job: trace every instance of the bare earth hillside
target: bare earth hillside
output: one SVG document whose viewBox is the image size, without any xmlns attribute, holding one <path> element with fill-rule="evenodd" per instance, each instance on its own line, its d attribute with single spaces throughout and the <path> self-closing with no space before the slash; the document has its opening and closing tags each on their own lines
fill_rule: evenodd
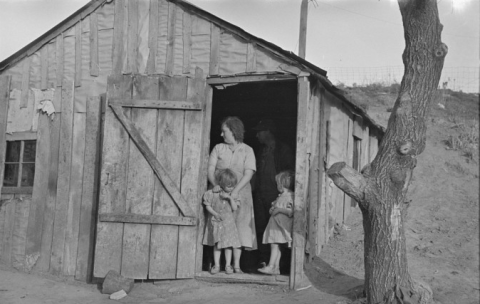
<svg viewBox="0 0 480 304">
<path fill-rule="evenodd" d="M 437 101 L 433 106 L 428 124 L 426 149 L 419 157 L 413 180 L 409 189 L 410 206 L 406 227 L 408 258 L 411 274 L 416 278 L 428 283 L 433 290 L 435 299 L 442 303 L 472 304 L 479 303 L 479 189 L 478 127 L 479 103 L 478 95 L 447 91 L 437 93 Z M 335 238 L 322 252 L 322 263 L 326 263 L 351 277 L 363 278 L 363 233 L 361 213 L 358 208 L 350 218 L 347 227 L 340 227 Z M 371 117 L 386 127 L 389 115 L 395 100 L 395 87 L 385 88 L 372 86 L 365 88 L 351 88 L 347 90 L 350 99 L 366 109 Z"/>
<path fill-rule="evenodd" d="M 447 91 L 439 91 L 428 122 L 426 151 L 420 155 L 409 192 L 410 207 L 406 227 L 408 258 L 411 275 L 431 285 L 436 302 L 446 304 L 479 304 L 479 171 L 478 138 L 479 99 L 478 95 Z M 363 272 L 363 231 L 361 213 L 357 208 L 351 215 L 346 225 L 337 227 L 330 243 L 322 251 L 321 256 L 316 258 L 307 267 L 306 272 L 312 287 L 298 291 L 288 291 L 286 286 L 276 286 L 249 284 L 223 284 L 192 280 L 164 281 L 154 284 L 150 282 L 137 282 L 132 292 L 119 303 L 208 303 L 229 304 L 252 303 L 262 304 L 273 303 L 277 304 L 298 303 L 346 304 L 362 296 Z M 4 267 L 0 271 L 0 304 L 115 303 L 105 295 L 101 294 L 96 285 L 76 282 L 69 278 L 59 278 L 40 273 L 28 274 Z M 396 96 L 398 86 L 384 87 L 373 85 L 368 87 L 344 88 L 350 99 L 365 109 L 373 119 L 385 126 Z"/>
</svg>

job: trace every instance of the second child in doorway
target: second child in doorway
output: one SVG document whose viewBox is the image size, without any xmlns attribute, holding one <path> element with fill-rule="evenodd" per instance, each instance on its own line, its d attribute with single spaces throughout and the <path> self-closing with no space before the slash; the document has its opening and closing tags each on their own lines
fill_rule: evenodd
<svg viewBox="0 0 480 304">
<path fill-rule="evenodd" d="M 270 244 L 271 249 L 269 263 L 265 267 L 258 269 L 259 272 L 273 275 L 280 274 L 280 270 L 279 266 L 281 255 L 281 246 L 287 245 L 290 249 L 292 240 L 291 234 L 293 223 L 293 218 L 294 184 L 294 172 L 289 170 L 287 171 L 283 171 L 275 176 L 277 187 L 280 193 L 276 200 L 272 204 L 270 211 L 271 216 L 268 223 L 263 236 L 263 244 Z"/>
<path fill-rule="evenodd" d="M 209 190 L 203 195 L 204 204 L 208 213 L 208 217 L 203 241 L 203 245 L 213 246 L 214 265 L 210 270 L 211 275 L 220 272 L 220 260 L 222 249 L 224 250 L 226 263 L 225 270 L 226 274 L 232 274 L 234 270 L 231 265 L 232 255 L 232 248 L 238 248 L 241 246 L 236 226 L 233 212 L 238 209 L 238 202 L 229 196 L 237 183 L 237 179 L 235 174 L 231 169 L 218 170 L 215 179 L 220 187 L 220 191 Z M 235 265 L 236 269 L 241 266 Z"/>
</svg>

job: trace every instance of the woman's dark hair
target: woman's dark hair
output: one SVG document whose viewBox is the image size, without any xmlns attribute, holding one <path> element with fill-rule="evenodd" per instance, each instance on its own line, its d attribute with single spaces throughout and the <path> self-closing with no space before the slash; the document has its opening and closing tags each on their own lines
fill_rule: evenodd
<svg viewBox="0 0 480 304">
<path fill-rule="evenodd" d="M 237 178 L 235 174 L 232 170 L 227 168 L 227 169 L 220 170 L 215 174 L 215 178 L 219 186 L 223 189 L 226 187 L 232 187 L 236 186 L 237 182 Z"/>
<path fill-rule="evenodd" d="M 287 189 L 289 189 L 294 192 L 295 176 L 295 175 L 294 171 L 290 170 L 286 170 L 279 173 L 275 176 L 276 183 Z"/>
<path fill-rule="evenodd" d="M 232 116 L 230 116 L 223 119 L 220 125 L 222 127 L 224 124 L 231 131 L 235 140 L 240 143 L 243 143 L 245 130 L 244 127 L 243 123 L 238 117 Z"/>
</svg>

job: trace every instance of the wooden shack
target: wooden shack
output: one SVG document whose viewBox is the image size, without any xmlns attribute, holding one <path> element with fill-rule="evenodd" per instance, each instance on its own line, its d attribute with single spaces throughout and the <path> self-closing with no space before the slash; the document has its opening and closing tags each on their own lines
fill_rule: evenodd
<svg viewBox="0 0 480 304">
<path fill-rule="evenodd" d="M 262 117 L 268 116 L 277 121 L 280 138 L 296 150 L 296 185 L 293 241 L 289 285 L 296 289 L 304 279 L 303 268 L 312 257 L 319 255 L 332 234 L 334 225 L 344 223 L 355 204 L 324 174 L 329 165 L 342 160 L 359 169 L 374 158 L 383 131 L 363 110 L 352 103 L 329 82 L 326 71 L 201 9 L 181 0 L 94 0 L 30 44 L 0 63 L 0 255 L 1 262 L 26 271 L 48 272 L 87 281 L 94 277 L 103 278 L 109 270 L 116 270 L 128 277 L 138 279 L 174 279 L 199 277 L 205 269 L 201 242 L 204 230 L 204 213 L 200 199 L 207 187 L 206 164 L 211 147 L 220 141 L 218 123 L 223 116 L 234 115 L 242 118 L 247 130 L 245 142 L 253 147 L 257 145 L 251 129 Z"/>
</svg>

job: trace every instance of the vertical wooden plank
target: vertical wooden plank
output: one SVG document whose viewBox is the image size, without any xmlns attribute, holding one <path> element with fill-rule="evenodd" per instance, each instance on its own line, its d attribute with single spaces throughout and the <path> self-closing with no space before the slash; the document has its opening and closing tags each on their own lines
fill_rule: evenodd
<svg viewBox="0 0 480 304">
<path fill-rule="evenodd" d="M 14 225 L 12 235 L 12 245 L 11 262 L 13 267 L 19 270 L 24 270 L 25 262 L 25 254 L 26 236 L 29 214 L 29 210 L 31 202 L 31 197 L 24 197 L 16 201 L 15 208 L 15 214 Z"/>
<path fill-rule="evenodd" d="M 2 190 L 4 175 L 4 168 L 6 148 L 6 138 L 7 122 L 10 92 L 11 76 L 0 76 L 0 182 L 0 195 Z"/>
<path fill-rule="evenodd" d="M 136 214 L 143 214 L 150 215 L 152 211 L 152 207 L 154 192 L 154 175 L 152 169 L 135 144 L 132 141 L 129 146 L 130 150 L 128 163 L 129 167 L 127 177 L 126 212 Z M 149 262 L 150 225 L 146 224 L 133 224 L 125 223 L 124 228 L 122 255 L 122 269 L 121 274 L 127 277 L 137 279 L 146 279 L 148 274 Z M 147 109 L 135 108 L 131 110 L 131 120 L 135 125 L 138 130 L 143 136 L 149 148 L 155 151 L 156 147 L 156 128 L 151 126 L 156 126 L 157 114 L 157 109 Z M 158 87 L 158 78 L 138 76 L 134 80 L 134 98 L 141 99 L 157 99 L 159 94 Z"/>
<path fill-rule="evenodd" d="M 92 96 L 87 98 L 86 126 L 85 127 L 85 148 L 82 191 L 80 213 L 80 221 L 78 237 L 78 245 L 76 261 L 75 278 L 82 281 L 91 281 L 92 272 L 94 239 L 95 211 L 94 205 L 97 197 L 98 189 L 98 179 L 100 139 L 100 116 L 101 98 L 98 96 Z"/>
<path fill-rule="evenodd" d="M 30 86 L 29 87 L 30 77 L 30 70 L 31 56 L 27 56 L 24 60 L 23 68 L 22 73 L 21 97 L 20 104 L 20 108 L 26 108 L 28 104 L 28 98 Z"/>
<path fill-rule="evenodd" d="M 157 124 L 157 139 L 156 156 L 160 163 L 164 164 L 164 167 L 170 177 L 180 188 L 181 182 L 181 174 L 184 126 L 184 111 L 174 110 L 159 110 Z M 177 268 L 178 244 L 178 235 L 179 227 L 171 225 L 154 225 L 152 228 L 151 239 L 150 262 L 149 278 L 154 279 L 171 279 L 176 278 Z M 187 84 L 185 78 L 159 77 L 159 100 L 185 100 Z M 180 216 L 178 208 L 159 180 L 155 178 L 155 189 L 153 210 L 153 214 L 172 216 Z"/>
<path fill-rule="evenodd" d="M 353 152 L 354 146 L 353 148 L 354 143 L 353 136 L 353 120 L 349 118 L 348 121 L 348 129 L 346 141 L 347 141 L 347 163 L 349 166 L 353 166 Z M 353 199 L 349 196 L 345 194 L 344 197 L 343 223 L 346 223 L 348 218 L 352 211 L 352 207 L 354 207 Z"/>
<path fill-rule="evenodd" d="M 181 189 L 182 194 L 193 210 L 198 212 L 201 201 L 199 193 L 198 182 L 200 175 L 201 162 L 199 150 L 202 146 L 202 131 L 203 127 L 202 123 L 203 113 L 200 111 L 186 111 L 185 116 L 185 126 L 182 170 Z M 195 273 L 196 237 L 197 227 L 193 226 L 179 226 L 179 233 L 177 278 L 192 278 Z M 195 78 L 188 79 L 187 100 L 199 103 L 204 104 L 206 82 L 204 78 L 203 72 L 200 68 L 196 68 L 195 73 Z"/>
<path fill-rule="evenodd" d="M 298 80 L 298 108 L 297 131 L 296 167 L 294 208 L 293 231 L 292 259 L 290 275 L 290 289 L 296 289 L 301 287 L 304 282 L 305 275 L 303 270 L 305 251 L 305 228 L 306 214 L 305 210 L 306 206 L 305 202 L 307 186 L 305 182 L 308 173 L 307 168 L 306 142 L 309 93 L 309 83 L 307 77 L 300 77 Z"/>
<path fill-rule="evenodd" d="M 170 1 L 168 4 L 169 13 L 168 14 L 168 19 L 167 42 L 167 49 L 166 58 L 165 75 L 173 75 L 174 60 L 175 56 L 174 55 L 175 35 L 176 13 L 176 5 Z"/>
<path fill-rule="evenodd" d="M 48 87 L 48 44 L 44 46 L 43 46 L 40 52 L 41 60 L 41 89 L 45 91 Z"/>
<path fill-rule="evenodd" d="M 361 145 L 361 155 L 360 170 L 369 163 L 369 128 L 366 124 L 364 125 L 363 126 L 363 135 Z"/>
<path fill-rule="evenodd" d="M 318 213 L 320 202 L 321 191 L 318 191 L 318 187 L 321 183 L 319 174 L 320 168 L 320 155 L 319 138 L 320 134 L 319 127 L 320 123 L 319 118 L 319 101 L 318 96 L 314 96 L 311 98 L 313 103 L 311 108 L 312 118 L 309 125 L 311 130 L 310 151 L 309 183 L 308 190 L 309 191 L 308 198 L 309 196 L 308 202 L 309 206 L 308 211 L 308 247 L 308 262 L 312 261 L 313 257 L 316 256 L 317 249 Z M 319 92 L 316 89 L 315 92 Z"/>
<path fill-rule="evenodd" d="M 32 197 L 32 204 L 30 205 L 29 218 L 27 230 L 27 237 L 25 253 L 29 255 L 39 254 L 41 249 L 44 214 L 48 195 L 48 191 L 50 151 L 50 133 L 49 122 L 50 118 L 45 114 L 40 114 L 37 132 L 36 154 L 34 183 Z"/>
<path fill-rule="evenodd" d="M 63 43 L 64 45 L 63 33 L 60 33 L 56 38 L 56 86 L 59 87 L 62 85 L 63 76 L 64 64 L 63 60 L 64 56 L 64 50 Z"/>
<path fill-rule="evenodd" d="M 50 267 L 50 272 L 57 275 L 62 274 L 64 261 L 64 253 L 65 239 L 68 222 L 67 218 L 68 212 L 69 197 L 72 156 L 73 116 L 74 96 L 74 85 L 72 81 L 68 80 L 64 80 L 62 87 L 62 93 L 61 97 L 62 103 L 62 112 L 60 133 L 59 150 L 58 177 L 56 199 L 55 213 L 53 231 L 53 237 Z"/>
<path fill-rule="evenodd" d="M 13 230 L 15 215 L 15 209 L 16 199 L 11 199 L 4 203 L 3 208 L 5 208 L 5 219 L 4 224 L 3 243 L 2 248 L 1 261 L 9 267 L 11 263 L 12 241 L 13 235 Z"/>
<path fill-rule="evenodd" d="M 355 114 L 353 114 L 353 130 L 352 132 L 353 136 L 360 138 L 358 139 L 363 139 L 363 121 L 362 117 Z"/>
<path fill-rule="evenodd" d="M 107 106 L 105 113 L 102 155 L 101 175 L 99 203 L 99 214 L 103 213 L 114 212 L 125 213 L 126 193 L 127 171 L 128 166 L 129 138 L 128 134 L 116 117 L 112 110 Z M 113 270 L 121 273 L 122 242 L 123 234 L 123 223 L 117 223 L 97 222 L 97 229 L 94 259 L 94 277 L 104 277 L 108 271 Z M 131 98 L 132 94 L 132 80 L 131 76 L 113 75 L 108 78 L 107 89 L 107 99 L 120 97 Z M 130 111 L 124 110 L 128 118 Z"/>
<path fill-rule="evenodd" d="M 210 60 L 209 75 L 218 75 L 219 65 L 220 42 L 220 28 L 211 23 L 211 36 L 210 41 L 211 39 L 210 50 Z"/>
<path fill-rule="evenodd" d="M 317 228 L 318 226 L 317 235 L 317 243 L 318 245 L 316 255 L 318 256 L 321 252 L 321 246 L 326 243 L 325 238 L 325 232 L 326 226 L 325 217 L 327 201 L 326 200 L 326 184 L 325 180 L 326 176 L 325 174 L 326 154 L 326 120 L 325 111 L 324 90 L 325 89 L 321 88 L 320 93 L 319 116 L 319 131 L 318 143 L 319 155 L 319 165 L 318 169 L 319 181 L 317 187 L 318 196 L 320 200 L 317 221 Z"/>
<path fill-rule="evenodd" d="M 124 48 L 124 33 L 125 11 L 125 0 L 116 0 L 115 3 L 114 34 L 113 32 L 113 66 L 112 70 L 113 74 L 121 74 L 123 66 L 123 62 L 125 57 Z"/>
<path fill-rule="evenodd" d="M 159 16 L 158 7 L 159 5 L 158 0 L 150 0 L 149 23 L 149 39 L 148 37 L 149 56 L 147 62 L 146 73 L 150 75 L 155 74 L 157 47 L 158 39 L 157 34 L 158 36 L 158 22 Z"/>
<path fill-rule="evenodd" d="M 184 74 L 188 74 L 190 73 L 191 63 L 191 57 L 192 37 L 191 39 L 192 31 L 192 23 L 191 16 L 188 12 L 184 12 L 183 17 L 183 72 Z"/>
<path fill-rule="evenodd" d="M 136 62 L 138 50 L 138 1 L 128 1 L 128 16 L 127 45 L 127 68 L 126 72 L 133 73 L 133 74 L 137 73 L 137 66 Z"/>
<path fill-rule="evenodd" d="M 8 200 L 1 197 L 0 202 L 0 253 L 3 253 L 3 243 L 4 235 L 5 217 L 5 209 L 6 211 L 5 202 Z M 1 258 L 0 256 L 0 260 L 1 262 Z"/>
<path fill-rule="evenodd" d="M 53 230 L 55 215 L 55 210 L 57 189 L 58 177 L 59 155 L 60 132 L 61 114 L 57 112 L 53 120 L 49 120 L 49 126 L 48 130 L 49 136 L 49 159 L 47 164 L 48 168 L 48 189 L 46 202 L 43 217 L 42 237 L 41 244 L 40 255 L 35 266 L 35 270 L 48 271 L 50 266 L 50 260 L 53 238 Z M 59 105 L 58 111 L 61 111 L 61 90 L 57 88 L 54 95 L 55 103 Z"/>
<path fill-rule="evenodd" d="M 203 121 L 202 126 L 203 131 L 202 138 L 202 144 L 200 152 L 201 158 L 201 167 L 200 172 L 207 172 L 210 142 L 211 120 L 212 106 L 213 90 L 211 86 L 205 86 L 205 110 L 203 116 Z M 199 274 L 202 270 L 203 262 L 203 238 L 205 226 L 205 215 L 203 206 L 200 204 L 196 211 L 198 219 L 197 231 L 195 272 Z M 199 192 L 197 200 L 201 201 L 203 193 L 207 190 L 207 174 L 201 174 L 198 183 L 198 190 Z"/>
<path fill-rule="evenodd" d="M 75 75 L 74 79 L 75 83 L 74 82 L 75 87 L 79 87 L 81 86 L 82 76 L 82 48 L 81 41 L 82 39 L 81 34 L 82 36 L 81 22 L 78 22 L 75 26 Z"/>
<path fill-rule="evenodd" d="M 378 151 L 378 139 L 376 136 L 376 134 L 373 128 L 370 129 L 369 144 L 369 162 L 372 162 L 376 156 L 376 155 Z"/>
<path fill-rule="evenodd" d="M 333 183 L 328 176 L 325 176 L 325 183 L 326 181 L 325 190 L 326 194 L 325 203 L 325 243 L 328 243 L 331 228 L 330 223 L 330 219 L 331 205 L 333 201 L 331 195 L 332 197 L 332 188 L 329 186 Z M 326 145 L 325 152 L 325 164 L 329 164 L 330 146 L 330 140 L 331 124 L 330 120 L 326 120 L 326 131 L 325 147 Z M 325 119 L 330 116 L 325 113 Z M 324 106 L 327 107 L 327 105 Z"/>
<path fill-rule="evenodd" d="M 342 119 L 342 123 L 338 131 L 342 135 L 338 137 L 338 133 L 337 133 L 339 144 L 343 145 L 341 146 L 342 157 L 345 162 L 349 164 L 348 156 L 348 138 L 349 122 L 349 118 L 347 114 L 341 111 L 340 110 L 341 115 L 340 119 Z M 334 213 L 335 223 L 342 224 L 344 219 L 345 200 L 346 194 L 337 187 L 335 186 L 333 189 L 332 201 L 334 202 Z"/>
<path fill-rule="evenodd" d="M 78 244 L 75 275 L 76 280 L 87 281 L 91 281 L 92 271 L 94 242 L 95 213 L 95 206 L 98 190 L 99 165 L 100 135 L 100 116 L 101 98 L 98 96 L 92 96 L 87 98 L 87 105 L 85 137 L 85 149 L 84 168 L 82 194 L 82 199 L 80 213 L 80 224 L 78 238 Z"/>
<path fill-rule="evenodd" d="M 72 154 L 70 176 L 70 189 L 68 198 L 67 223 L 65 238 L 63 273 L 66 275 L 75 275 L 77 250 L 80 221 L 80 210 L 82 199 L 83 178 L 84 168 L 86 125 L 86 113 L 74 113 L 73 120 Z"/>
<path fill-rule="evenodd" d="M 99 76 L 99 72 L 98 51 L 98 19 L 97 12 L 91 12 L 89 22 L 90 29 L 89 34 L 90 50 L 90 75 L 95 77 Z"/>
<path fill-rule="evenodd" d="M 256 56 L 255 45 L 252 43 L 247 43 L 247 58 L 246 63 L 247 61 L 246 68 L 246 72 L 256 72 Z"/>
</svg>

